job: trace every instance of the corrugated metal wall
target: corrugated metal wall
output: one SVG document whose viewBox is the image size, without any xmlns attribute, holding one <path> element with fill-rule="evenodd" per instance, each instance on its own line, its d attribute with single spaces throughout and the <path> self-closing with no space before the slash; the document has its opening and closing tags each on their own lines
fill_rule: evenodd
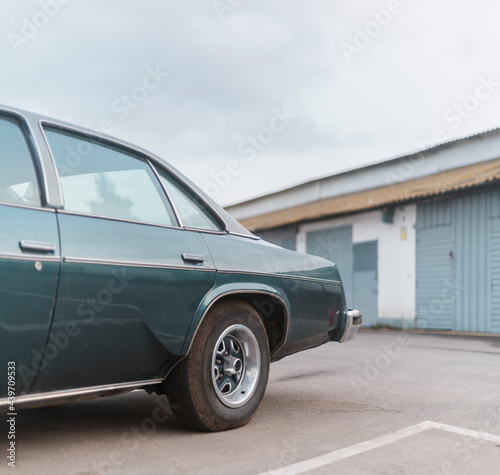
<svg viewBox="0 0 500 475">
<path fill-rule="evenodd" d="M 376 325 L 378 318 L 378 278 L 377 274 L 378 266 L 378 240 L 359 243 L 353 245 L 354 257 L 353 291 L 355 306 L 360 310 L 363 315 L 363 324 L 366 326 Z"/>
<path fill-rule="evenodd" d="M 453 325 L 453 300 L 450 296 L 450 290 L 453 286 L 453 262 L 452 245 L 451 202 L 445 202 L 436 204 L 422 205 L 417 208 L 416 285 L 416 302 L 417 324 L 418 328 L 441 329 L 451 330 Z"/>
<path fill-rule="evenodd" d="M 500 218 L 496 218 L 492 220 L 491 233 L 491 296 L 490 300 L 491 314 L 491 332 L 500 333 Z"/>
<path fill-rule="evenodd" d="M 461 331 L 486 332 L 500 332 L 500 219 L 500 194 L 497 190 L 459 198 L 444 202 L 419 205 L 417 211 L 417 321 L 420 328 L 443 328 Z"/>
<path fill-rule="evenodd" d="M 454 200 L 454 219 L 456 281 L 454 291 L 455 295 L 455 322 L 454 329 L 464 331 L 473 331 L 486 332 L 490 331 L 490 295 L 491 289 L 488 285 L 490 279 L 488 250 L 490 238 L 490 209 L 488 195 L 483 193 Z"/>
</svg>

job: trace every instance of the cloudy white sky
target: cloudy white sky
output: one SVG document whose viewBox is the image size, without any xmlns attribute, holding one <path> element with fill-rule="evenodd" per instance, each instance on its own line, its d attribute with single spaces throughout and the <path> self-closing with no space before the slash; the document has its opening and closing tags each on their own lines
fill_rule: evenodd
<svg viewBox="0 0 500 475">
<path fill-rule="evenodd" d="M 225 206 L 301 182 L 385 159 L 439 142 L 500 126 L 500 29 L 498 25 L 500 6 L 488 0 L 415 0 L 411 1 L 385 0 L 181 0 L 0 0 L 0 60 L 0 103 L 32 110 L 92 128 L 112 129 L 112 134 L 144 147 L 166 158 Z"/>
</svg>

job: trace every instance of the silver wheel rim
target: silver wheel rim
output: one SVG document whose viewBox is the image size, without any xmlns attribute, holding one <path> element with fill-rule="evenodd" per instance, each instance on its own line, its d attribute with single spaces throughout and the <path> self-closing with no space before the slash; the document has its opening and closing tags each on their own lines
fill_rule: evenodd
<svg viewBox="0 0 500 475">
<path fill-rule="evenodd" d="M 235 408 L 243 406 L 253 395 L 259 379 L 261 362 L 259 345 L 253 333 L 245 325 L 232 325 L 221 334 L 213 350 L 212 359 L 212 380 L 215 391 L 221 402 L 228 407 Z"/>
</svg>

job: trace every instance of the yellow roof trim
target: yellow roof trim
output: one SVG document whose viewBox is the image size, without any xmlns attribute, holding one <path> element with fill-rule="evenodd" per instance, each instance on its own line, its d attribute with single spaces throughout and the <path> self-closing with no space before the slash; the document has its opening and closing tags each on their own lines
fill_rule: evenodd
<svg viewBox="0 0 500 475">
<path fill-rule="evenodd" d="M 425 177 L 372 189 L 325 199 L 290 208 L 240 220 L 241 224 L 251 231 L 270 229 L 301 222 L 314 220 L 365 211 L 429 196 L 438 195 L 464 189 L 480 186 L 500 179 L 500 158 L 477 164 L 438 173 Z"/>
</svg>

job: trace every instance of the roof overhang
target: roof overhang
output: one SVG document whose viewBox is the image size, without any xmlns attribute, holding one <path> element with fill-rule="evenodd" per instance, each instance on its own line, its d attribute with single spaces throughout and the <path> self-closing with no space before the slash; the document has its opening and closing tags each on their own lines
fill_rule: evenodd
<svg viewBox="0 0 500 475">
<path fill-rule="evenodd" d="M 420 178 L 333 197 L 250 217 L 239 221 L 252 232 L 267 229 L 272 229 L 294 224 L 361 212 L 414 202 L 430 197 L 449 194 L 500 183 L 500 158 L 472 165 L 445 171 Z"/>
</svg>

